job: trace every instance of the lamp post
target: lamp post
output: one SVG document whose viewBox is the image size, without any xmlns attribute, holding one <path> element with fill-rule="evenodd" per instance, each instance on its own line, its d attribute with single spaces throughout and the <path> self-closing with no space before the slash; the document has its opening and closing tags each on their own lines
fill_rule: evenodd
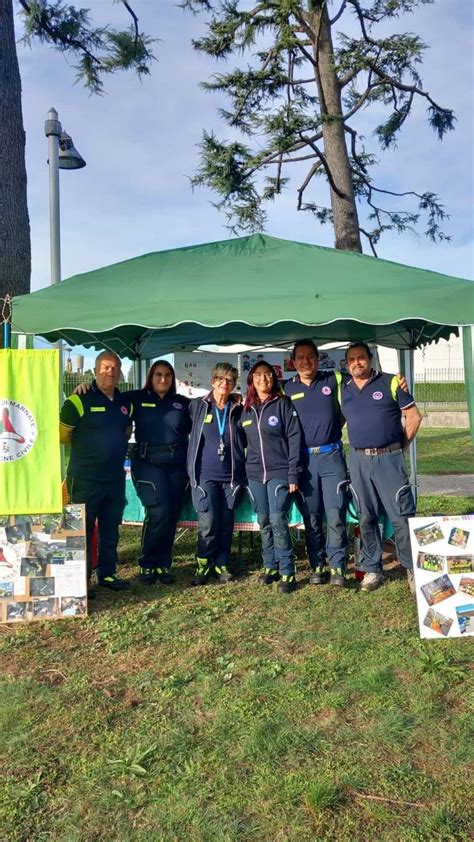
<svg viewBox="0 0 474 842">
<path fill-rule="evenodd" d="M 45 124 L 45 134 L 48 139 L 49 191 L 50 225 L 50 250 L 51 284 L 57 284 L 61 279 L 60 221 L 60 204 L 59 169 L 79 169 L 86 166 L 86 162 L 75 148 L 71 137 L 63 131 L 56 109 L 50 108 Z"/>
</svg>

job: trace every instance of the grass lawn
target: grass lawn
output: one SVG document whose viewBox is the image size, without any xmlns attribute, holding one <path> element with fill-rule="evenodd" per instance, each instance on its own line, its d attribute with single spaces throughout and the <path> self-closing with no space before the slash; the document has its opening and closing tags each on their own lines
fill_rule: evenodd
<svg viewBox="0 0 474 842">
<path fill-rule="evenodd" d="M 134 580 L 128 595 L 100 593 L 87 619 L 0 628 L 0 706 L 3 786 L 1 790 L 0 838 L 7 840 L 120 840 L 214 842 L 345 840 L 417 841 L 470 839 L 469 738 L 469 661 L 472 640 L 419 641 L 414 601 L 400 572 L 394 569 L 386 586 L 372 594 L 309 586 L 306 566 L 299 563 L 300 590 L 288 597 L 257 586 L 259 554 L 245 535 L 245 571 L 234 585 L 190 589 L 194 536 L 186 536 L 177 544 L 177 583 L 173 588 L 140 586 L 135 579 L 139 529 L 124 527 L 120 544 L 123 574 Z M 474 498 L 419 498 L 419 513 L 474 511 Z"/>
<path fill-rule="evenodd" d="M 419 474 L 439 474 L 474 473 L 474 449 L 469 429 L 447 428 L 425 428 L 421 427 L 417 439 L 417 465 Z"/>
</svg>

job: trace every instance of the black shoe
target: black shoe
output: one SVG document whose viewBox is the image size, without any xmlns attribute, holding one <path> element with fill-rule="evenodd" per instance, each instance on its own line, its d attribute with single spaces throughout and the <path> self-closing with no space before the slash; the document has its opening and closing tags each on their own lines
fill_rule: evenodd
<svg viewBox="0 0 474 842">
<path fill-rule="evenodd" d="M 271 585 L 276 582 L 280 581 L 280 575 L 277 570 L 270 568 L 264 568 L 263 574 L 258 578 L 258 583 L 262 585 Z"/>
<path fill-rule="evenodd" d="M 98 579 L 98 585 L 109 589 L 116 592 L 126 590 L 130 588 L 130 583 L 127 581 L 120 578 L 115 574 L 114 575 L 101 578 Z"/>
<path fill-rule="evenodd" d="M 329 583 L 329 578 L 330 576 L 329 571 L 326 565 L 319 565 L 313 569 L 309 580 L 311 584 L 320 585 Z"/>
<path fill-rule="evenodd" d="M 155 568 L 155 575 L 156 579 L 162 584 L 169 585 L 174 584 L 175 580 L 172 574 L 167 569 L 163 568 Z"/>
<path fill-rule="evenodd" d="M 155 568 L 146 568 L 140 567 L 139 580 L 141 584 L 152 586 L 156 582 L 157 578 L 157 574 Z"/>
<path fill-rule="evenodd" d="M 207 564 L 198 564 L 195 577 L 192 579 L 191 584 L 193 586 L 201 586 L 206 585 L 209 580 L 211 569 Z"/>
<path fill-rule="evenodd" d="M 227 567 L 228 566 L 215 566 L 215 572 L 217 575 L 220 583 L 225 584 L 234 581 L 234 577 Z"/>
<path fill-rule="evenodd" d="M 296 590 L 296 581 L 294 575 L 287 576 L 283 575 L 278 585 L 278 592 L 283 593 L 290 593 Z"/>
<path fill-rule="evenodd" d="M 347 580 L 345 576 L 344 570 L 339 567 L 330 569 L 330 584 L 339 587 L 347 587 Z"/>
</svg>

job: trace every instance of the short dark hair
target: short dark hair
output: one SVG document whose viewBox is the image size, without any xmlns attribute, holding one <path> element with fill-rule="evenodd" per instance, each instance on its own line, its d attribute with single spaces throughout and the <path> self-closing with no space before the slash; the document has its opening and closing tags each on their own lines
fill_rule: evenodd
<svg viewBox="0 0 474 842">
<path fill-rule="evenodd" d="M 316 357 L 319 357 L 319 352 L 317 347 L 315 343 L 312 339 L 301 339 L 296 341 L 293 347 L 292 354 L 292 359 L 294 359 L 296 351 L 299 347 L 308 346 L 312 348 L 316 355 Z"/>
<path fill-rule="evenodd" d="M 373 358 L 372 350 L 371 352 L 369 345 L 363 341 L 356 341 L 351 343 L 350 343 L 345 352 L 345 358 L 347 363 L 347 356 L 349 351 L 355 348 L 363 348 L 366 352 L 370 360 Z"/>
</svg>

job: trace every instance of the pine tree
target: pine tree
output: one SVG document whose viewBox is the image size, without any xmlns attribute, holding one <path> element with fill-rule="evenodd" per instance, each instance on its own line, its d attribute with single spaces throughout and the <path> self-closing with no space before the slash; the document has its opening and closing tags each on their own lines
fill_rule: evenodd
<svg viewBox="0 0 474 842">
<path fill-rule="evenodd" d="M 438 104 L 424 89 L 419 70 L 426 44 L 414 33 L 386 35 L 388 22 L 432 0 L 281 0 L 258 0 L 253 8 L 237 0 L 184 0 L 184 6 L 193 12 L 209 12 L 206 35 L 194 41 L 194 48 L 218 59 L 243 58 L 240 65 L 225 73 L 218 73 L 201 86 L 207 91 L 225 93 L 230 106 L 219 109 L 221 118 L 232 131 L 231 140 L 219 140 L 214 133 L 204 131 L 201 146 L 201 164 L 191 183 L 210 187 L 219 196 L 216 206 L 226 214 L 232 232 L 252 232 L 263 228 L 267 219 L 265 205 L 276 198 L 288 185 L 290 169 L 306 168 L 297 190 L 297 208 L 312 213 L 318 222 L 333 224 L 337 249 L 362 251 L 361 235 L 365 236 L 373 253 L 383 232 L 393 230 L 400 233 L 414 228 L 424 215 L 426 235 L 433 241 L 448 239 L 439 225 L 447 215 L 436 194 L 409 189 L 398 194 L 374 184 L 373 171 L 377 163 L 375 153 L 366 147 L 357 127 L 357 116 L 372 105 L 386 116 L 373 128 L 381 150 L 393 147 L 417 100 L 426 101 L 427 121 L 440 139 L 455 126 L 453 111 Z M 393 199 L 412 200 L 407 209 L 394 209 Z M 319 197 L 325 192 L 321 177 L 329 187 L 329 203 Z M 351 15 L 349 25 L 344 33 L 344 23 Z"/>
</svg>

